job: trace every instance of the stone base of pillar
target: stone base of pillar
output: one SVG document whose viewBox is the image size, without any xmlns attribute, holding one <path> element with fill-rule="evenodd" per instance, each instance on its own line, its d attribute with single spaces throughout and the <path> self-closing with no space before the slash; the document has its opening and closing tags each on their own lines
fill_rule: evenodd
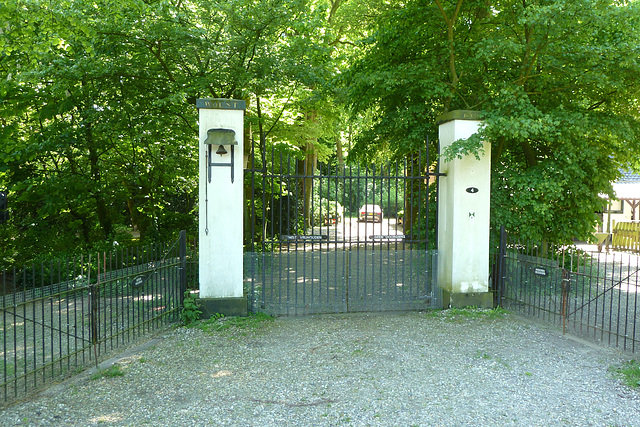
<svg viewBox="0 0 640 427">
<path fill-rule="evenodd" d="M 234 298 L 202 298 L 198 300 L 202 310 L 201 319 L 208 319 L 216 314 L 221 314 L 225 316 L 247 316 L 248 312 L 247 297 L 238 297 Z"/>
<path fill-rule="evenodd" d="M 463 308 L 474 307 L 486 309 L 494 309 L 494 296 L 492 292 L 466 293 L 450 293 L 449 291 L 442 289 L 443 299 L 442 297 L 443 304 L 443 308 Z"/>
</svg>

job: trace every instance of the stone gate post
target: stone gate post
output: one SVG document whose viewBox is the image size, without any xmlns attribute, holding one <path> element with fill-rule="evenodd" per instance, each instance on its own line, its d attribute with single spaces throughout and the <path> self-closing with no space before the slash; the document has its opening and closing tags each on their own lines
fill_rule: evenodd
<svg viewBox="0 0 640 427">
<path fill-rule="evenodd" d="M 489 290 L 489 251 L 491 147 L 489 143 L 484 143 L 480 161 L 472 155 L 446 162 L 441 161 L 439 172 L 447 174 L 439 180 L 438 209 L 438 285 L 442 291 L 444 307 L 465 307 L 474 306 L 485 308 L 493 308 L 493 298 Z M 476 133 L 481 122 L 479 112 L 458 110 L 444 114 L 438 118 L 440 147 L 441 151 L 456 140 L 465 139 Z"/>
<path fill-rule="evenodd" d="M 247 300 L 243 293 L 243 139 L 245 101 L 224 99 L 198 99 L 196 104 L 199 111 L 199 293 L 203 309 L 203 317 L 207 318 L 216 313 L 227 315 L 247 315 Z"/>
</svg>

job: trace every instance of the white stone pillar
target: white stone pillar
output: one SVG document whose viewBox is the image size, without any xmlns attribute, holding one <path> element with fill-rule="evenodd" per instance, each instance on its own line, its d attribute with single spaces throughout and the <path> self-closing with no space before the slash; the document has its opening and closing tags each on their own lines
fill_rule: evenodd
<svg viewBox="0 0 640 427">
<path fill-rule="evenodd" d="M 197 99 L 199 113 L 199 294 L 205 318 L 215 313 L 230 315 L 245 315 L 247 310 L 246 299 L 243 294 L 243 139 L 245 101 L 222 99 Z M 217 142 L 230 142 L 235 139 L 236 145 L 223 145 L 226 154 L 216 153 L 220 146 Z M 210 145 L 205 142 L 213 140 L 217 143 Z"/>
<path fill-rule="evenodd" d="M 492 309 L 493 303 L 492 295 L 489 291 L 489 253 L 491 148 L 489 143 L 484 143 L 480 161 L 472 155 L 446 162 L 440 161 L 440 172 L 447 175 L 439 179 L 438 208 L 438 285 L 442 290 L 444 307 L 462 307 L 475 306 Z M 481 122 L 479 112 L 456 110 L 438 117 L 440 148 L 441 152 L 456 140 L 465 139 L 476 133 Z"/>
</svg>

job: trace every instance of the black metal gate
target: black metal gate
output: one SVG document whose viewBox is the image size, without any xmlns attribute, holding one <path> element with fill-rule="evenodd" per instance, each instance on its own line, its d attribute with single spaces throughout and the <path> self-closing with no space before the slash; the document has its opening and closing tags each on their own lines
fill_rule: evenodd
<svg viewBox="0 0 640 427">
<path fill-rule="evenodd" d="M 250 310 L 282 315 L 346 312 L 425 309 L 436 306 L 435 281 L 436 255 L 435 247 L 437 174 L 426 150 L 403 159 L 382 165 L 365 167 L 355 165 L 317 164 L 297 157 L 283 146 L 266 152 L 251 154 L 245 174 L 245 284 Z"/>
<path fill-rule="evenodd" d="M 555 246 L 532 242 L 521 242 L 509 239 L 503 227 L 501 231 L 500 249 L 495 273 L 498 302 L 501 306 L 519 314 L 540 319 L 562 327 L 563 332 L 628 351 L 638 352 L 640 336 L 640 255 L 620 252 L 600 252 L 588 247 L 582 248 L 571 246 Z"/>
</svg>

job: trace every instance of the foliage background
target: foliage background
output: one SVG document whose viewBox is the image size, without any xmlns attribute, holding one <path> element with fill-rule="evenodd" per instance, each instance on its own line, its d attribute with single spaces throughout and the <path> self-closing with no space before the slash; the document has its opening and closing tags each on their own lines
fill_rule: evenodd
<svg viewBox="0 0 640 427">
<path fill-rule="evenodd" d="M 196 231 L 197 117 L 194 99 L 204 97 L 245 99 L 248 104 L 246 137 L 257 142 L 260 162 L 266 164 L 271 148 L 294 153 L 299 168 L 315 173 L 325 168 L 378 164 L 389 159 L 409 158 L 428 141 L 430 151 L 437 152 L 437 116 L 455 109 L 481 110 L 486 119 L 478 138 L 458 142 L 457 147 L 475 154 L 480 137 L 492 142 L 492 227 L 503 225 L 520 237 L 559 243 L 592 235 L 602 203 L 599 194 L 611 194 L 611 184 L 623 169 L 639 170 L 640 2 L 619 0 L 361 0 L 52 0 L 6 0 L 0 6 L 0 187 L 9 191 L 11 219 L 0 227 L 0 264 L 20 264 L 37 257 L 85 248 L 102 248 L 139 238 L 144 241 L 163 239 L 182 227 Z M 311 210 L 312 200 L 301 200 L 303 212 Z"/>
</svg>

